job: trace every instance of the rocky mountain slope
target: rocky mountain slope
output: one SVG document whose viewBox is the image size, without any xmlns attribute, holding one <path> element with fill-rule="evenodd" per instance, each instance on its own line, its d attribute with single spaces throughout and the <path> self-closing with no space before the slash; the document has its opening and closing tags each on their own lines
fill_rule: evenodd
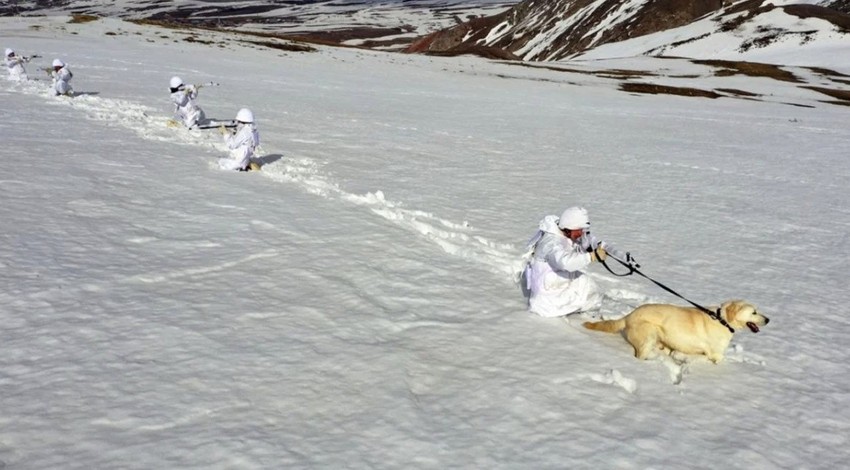
<svg viewBox="0 0 850 470">
<path fill-rule="evenodd" d="M 496 15 L 475 19 L 429 35 L 412 44 L 408 51 L 447 54 L 487 51 L 489 55 L 511 56 L 528 61 L 549 61 L 575 57 L 604 45 L 667 31 L 677 31 L 666 44 L 653 44 L 651 49 L 634 52 L 656 55 L 685 43 L 710 40 L 718 34 L 741 33 L 738 48 L 741 52 L 792 38 L 804 43 L 819 39 L 815 33 L 826 32 L 850 42 L 850 16 L 846 12 L 848 1 L 716 0 L 556 0 L 552 1 L 526 0 L 510 9 Z M 784 21 L 787 15 L 800 21 Z M 685 28 L 698 23 L 699 27 Z"/>
<path fill-rule="evenodd" d="M 536 61 L 551 61 L 576 58 L 600 58 L 638 55 L 679 56 L 703 58 L 746 59 L 770 48 L 798 46 L 800 53 L 823 44 L 842 54 L 850 45 L 850 0 L 527 0 L 517 3 L 513 0 L 186 0 L 177 3 L 154 0 L 117 0 L 110 2 L 91 0 L 25 0 L 0 3 L 0 16 L 15 16 L 84 14 L 135 20 L 151 20 L 166 24 L 254 32 L 321 43 L 397 51 L 450 55 L 472 53 L 491 58 Z"/>
</svg>

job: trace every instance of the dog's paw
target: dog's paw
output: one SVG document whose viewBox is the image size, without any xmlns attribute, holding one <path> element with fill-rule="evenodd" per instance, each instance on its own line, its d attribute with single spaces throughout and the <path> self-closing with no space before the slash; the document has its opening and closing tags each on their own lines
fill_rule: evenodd
<svg viewBox="0 0 850 470">
<path fill-rule="evenodd" d="M 669 355 L 672 360 L 678 365 L 684 365 L 692 361 L 693 358 L 686 354 L 682 353 L 678 351 L 670 351 Z"/>
</svg>

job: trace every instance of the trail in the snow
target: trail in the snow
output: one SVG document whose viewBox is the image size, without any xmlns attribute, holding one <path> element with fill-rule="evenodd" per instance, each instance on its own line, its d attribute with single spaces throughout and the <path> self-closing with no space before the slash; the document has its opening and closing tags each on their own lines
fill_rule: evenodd
<svg viewBox="0 0 850 470">
<path fill-rule="evenodd" d="M 348 193 L 320 169 L 318 163 L 310 157 L 280 157 L 264 166 L 261 174 L 276 181 L 296 184 L 307 192 L 331 200 L 342 201 L 366 208 L 373 214 L 417 234 L 451 255 L 482 264 L 492 271 L 510 277 L 521 268 L 520 251 L 514 244 L 497 243 L 478 234 L 467 222 L 457 223 L 428 212 L 407 208 L 401 203 L 387 200 L 381 190 L 360 194 Z M 91 120 L 124 127 L 134 132 L 141 138 L 170 143 L 195 146 L 226 155 L 227 150 L 214 133 L 170 127 L 168 123 L 169 117 L 161 115 L 159 110 L 126 100 L 112 99 L 90 94 L 83 95 L 72 98 L 52 96 L 44 84 L 36 81 L 13 84 L 19 91 L 44 98 L 49 105 L 65 105 L 78 110 Z M 262 149 L 261 154 L 273 154 L 275 149 Z"/>
</svg>

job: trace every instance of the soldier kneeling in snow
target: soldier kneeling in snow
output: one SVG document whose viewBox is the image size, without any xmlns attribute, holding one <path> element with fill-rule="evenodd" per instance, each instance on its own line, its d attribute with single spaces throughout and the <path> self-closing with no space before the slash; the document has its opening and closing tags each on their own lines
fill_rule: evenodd
<svg viewBox="0 0 850 470">
<path fill-rule="evenodd" d="M 175 120 L 184 124 L 187 128 L 191 128 L 199 124 L 205 120 L 205 114 L 195 101 L 198 96 L 198 87 L 194 85 L 186 85 L 180 77 L 174 76 L 170 80 L 171 99 L 175 106 L 174 115 Z"/>
<path fill-rule="evenodd" d="M 28 79 L 28 76 L 24 67 L 25 62 L 26 64 L 32 57 L 17 56 L 12 48 L 5 48 L 5 64 L 8 70 L 10 80 L 17 81 L 24 81 Z"/>
<path fill-rule="evenodd" d="M 582 271 L 595 261 L 604 261 L 609 252 L 618 259 L 631 262 L 631 256 L 627 253 L 620 253 L 610 245 L 591 235 L 589 231 L 589 217 L 586 209 L 579 207 L 570 207 L 563 212 L 560 218 L 553 215 L 547 216 L 540 222 L 538 231 L 529 243 L 530 250 L 526 255 L 527 263 L 523 273 L 529 294 L 529 311 L 544 317 L 553 317 L 567 315 L 578 312 L 588 312 L 599 308 L 602 297 L 595 282 Z"/>
<path fill-rule="evenodd" d="M 240 171 L 259 170 L 260 166 L 257 162 L 252 160 L 255 156 L 256 149 L 259 145 L 259 136 L 252 111 L 246 108 L 243 108 L 238 111 L 235 121 L 237 122 L 235 133 L 230 132 L 223 126 L 220 127 L 221 131 L 224 136 L 224 141 L 231 153 L 231 158 L 223 158 L 219 160 L 219 167 L 226 170 L 236 170 Z"/>
<path fill-rule="evenodd" d="M 64 62 L 59 59 L 54 59 L 52 63 L 53 70 L 50 74 L 53 80 L 53 85 L 52 92 L 55 96 L 62 95 L 73 96 L 73 90 L 69 83 L 69 81 L 73 78 L 73 74 Z"/>
</svg>

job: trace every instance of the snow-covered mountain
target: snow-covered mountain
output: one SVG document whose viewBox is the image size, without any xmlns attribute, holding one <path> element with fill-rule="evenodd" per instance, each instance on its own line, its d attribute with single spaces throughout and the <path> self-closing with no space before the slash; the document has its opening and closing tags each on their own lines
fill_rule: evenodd
<svg viewBox="0 0 850 470">
<path fill-rule="evenodd" d="M 80 14 L 162 22 L 179 25 L 267 33 L 307 41 L 387 50 L 457 55 L 470 52 L 492 58 L 548 61 L 582 57 L 606 58 L 627 55 L 660 55 L 753 60 L 767 50 L 775 57 L 775 48 L 797 48 L 794 65 L 818 65 L 805 60 L 808 51 L 824 47 L 841 49 L 850 44 L 850 0 L 527 0 L 520 3 L 510 0 L 190 0 L 175 2 L 152 0 L 119 0 L 112 2 L 89 0 L 27 0 L 0 4 L 0 16 Z"/>
<path fill-rule="evenodd" d="M 686 55 L 684 46 L 699 43 L 698 51 L 733 51 L 739 56 L 746 56 L 748 52 L 790 42 L 811 46 L 824 42 L 850 44 L 850 18 L 847 1 L 787 0 L 564 0 L 551 1 L 527 0 L 506 11 L 489 17 L 475 19 L 425 37 L 411 46 L 411 52 L 460 53 L 482 51 L 509 53 L 524 60 L 549 61 L 575 57 L 605 45 L 657 34 L 651 43 L 631 47 L 632 54 L 663 55 Z"/>
<path fill-rule="evenodd" d="M 187 25 L 255 31 L 299 37 L 308 40 L 327 43 L 353 45 L 384 49 L 402 49 L 421 36 L 444 29 L 470 18 L 496 14 L 517 2 L 509 0 L 218 0 L 186 0 L 179 2 L 167 2 L 156 0 L 119 0 L 107 2 L 91 0 L 26 0 L 8 3 L 0 1 L 0 16 L 80 14 L 138 20 L 154 20 Z"/>
</svg>

